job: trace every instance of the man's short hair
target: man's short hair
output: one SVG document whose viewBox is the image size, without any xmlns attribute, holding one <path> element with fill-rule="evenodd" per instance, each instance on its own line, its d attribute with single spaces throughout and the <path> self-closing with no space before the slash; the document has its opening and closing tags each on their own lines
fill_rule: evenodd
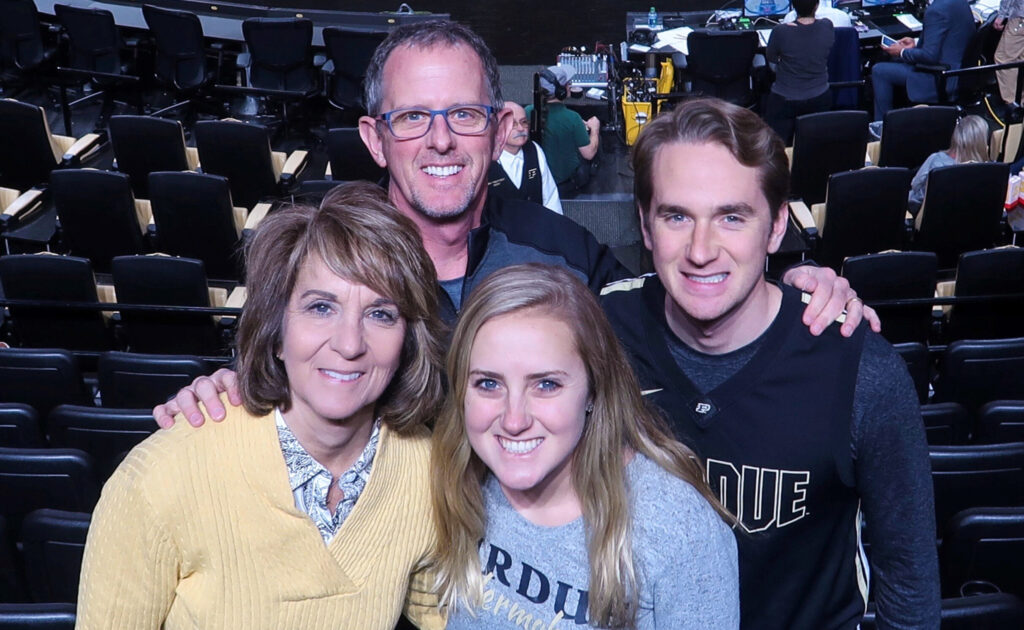
<svg viewBox="0 0 1024 630">
<path fill-rule="evenodd" d="M 476 33 L 466 26 L 453 21 L 439 20 L 428 21 L 408 24 L 396 28 L 376 49 L 368 67 L 365 79 L 365 88 L 364 100 L 369 115 L 376 116 L 380 114 L 383 100 L 383 68 L 390 54 L 399 46 L 430 48 L 437 46 L 453 47 L 464 44 L 476 52 L 482 64 L 489 93 L 490 105 L 499 111 L 504 105 L 501 90 L 501 84 L 497 61 L 484 41 Z"/>
<path fill-rule="evenodd" d="M 817 6 L 818 6 L 819 0 L 792 0 L 792 6 L 798 17 L 813 17 Z"/>
<path fill-rule="evenodd" d="M 632 152 L 632 164 L 634 171 L 634 192 L 636 201 L 643 212 L 649 211 L 653 192 L 653 170 L 656 157 L 662 146 L 672 143 L 704 144 L 713 143 L 725 147 L 741 165 L 759 169 L 761 189 L 769 205 L 772 219 L 776 218 L 789 193 L 789 166 L 783 142 L 759 116 L 747 109 L 713 98 L 701 98 L 683 102 L 671 112 L 662 115 L 644 127 Z"/>
</svg>

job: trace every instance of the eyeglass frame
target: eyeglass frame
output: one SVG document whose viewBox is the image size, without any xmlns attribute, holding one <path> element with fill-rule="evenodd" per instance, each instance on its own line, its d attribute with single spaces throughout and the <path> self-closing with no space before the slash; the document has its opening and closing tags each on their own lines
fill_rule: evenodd
<svg viewBox="0 0 1024 630">
<path fill-rule="evenodd" d="M 396 109 L 379 114 L 375 119 L 379 122 L 383 122 L 393 137 L 399 140 L 409 140 L 418 139 L 428 134 L 431 129 L 436 116 L 441 115 L 450 132 L 457 135 L 470 137 L 482 135 L 490 128 L 492 119 L 496 112 L 495 106 L 479 103 L 472 104 L 460 104 L 437 110 L 414 107 Z M 486 124 L 479 132 L 466 133 L 455 130 L 452 126 L 447 114 L 452 110 L 467 107 L 482 107 L 486 112 Z M 405 137 L 398 136 L 392 126 L 391 118 L 394 114 L 409 111 L 417 111 L 430 114 L 430 120 L 422 134 L 417 136 Z"/>
</svg>

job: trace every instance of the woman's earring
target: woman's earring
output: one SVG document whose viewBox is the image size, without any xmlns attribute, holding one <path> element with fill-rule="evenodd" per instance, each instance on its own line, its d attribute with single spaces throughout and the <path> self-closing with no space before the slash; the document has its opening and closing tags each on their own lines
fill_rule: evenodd
<svg viewBox="0 0 1024 630">
<path fill-rule="evenodd" d="M 592 401 L 587 403 L 585 410 L 586 415 L 590 415 L 593 412 L 594 406 Z"/>
</svg>

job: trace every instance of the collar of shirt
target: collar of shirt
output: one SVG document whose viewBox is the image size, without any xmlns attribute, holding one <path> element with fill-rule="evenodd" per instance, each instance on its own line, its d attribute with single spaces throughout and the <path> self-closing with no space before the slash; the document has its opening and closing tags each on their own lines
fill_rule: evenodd
<svg viewBox="0 0 1024 630">
<path fill-rule="evenodd" d="M 275 419 L 281 450 L 285 459 L 290 484 L 296 507 L 309 516 L 317 527 L 325 543 L 329 543 L 354 507 L 365 486 L 370 475 L 379 440 L 381 421 L 378 417 L 374 422 L 369 440 L 354 464 L 336 482 L 344 495 L 333 515 L 327 504 L 328 493 L 332 479 L 331 473 L 304 449 L 285 422 L 279 409 L 275 409 Z"/>
</svg>

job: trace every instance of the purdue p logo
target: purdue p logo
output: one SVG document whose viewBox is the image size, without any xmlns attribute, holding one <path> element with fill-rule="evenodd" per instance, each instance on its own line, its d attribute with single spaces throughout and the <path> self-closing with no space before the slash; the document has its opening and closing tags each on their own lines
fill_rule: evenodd
<svg viewBox="0 0 1024 630">
<path fill-rule="evenodd" d="M 712 407 L 709 403 L 703 402 L 698 402 L 695 407 L 695 412 L 701 414 L 706 414 L 711 411 Z"/>
</svg>

